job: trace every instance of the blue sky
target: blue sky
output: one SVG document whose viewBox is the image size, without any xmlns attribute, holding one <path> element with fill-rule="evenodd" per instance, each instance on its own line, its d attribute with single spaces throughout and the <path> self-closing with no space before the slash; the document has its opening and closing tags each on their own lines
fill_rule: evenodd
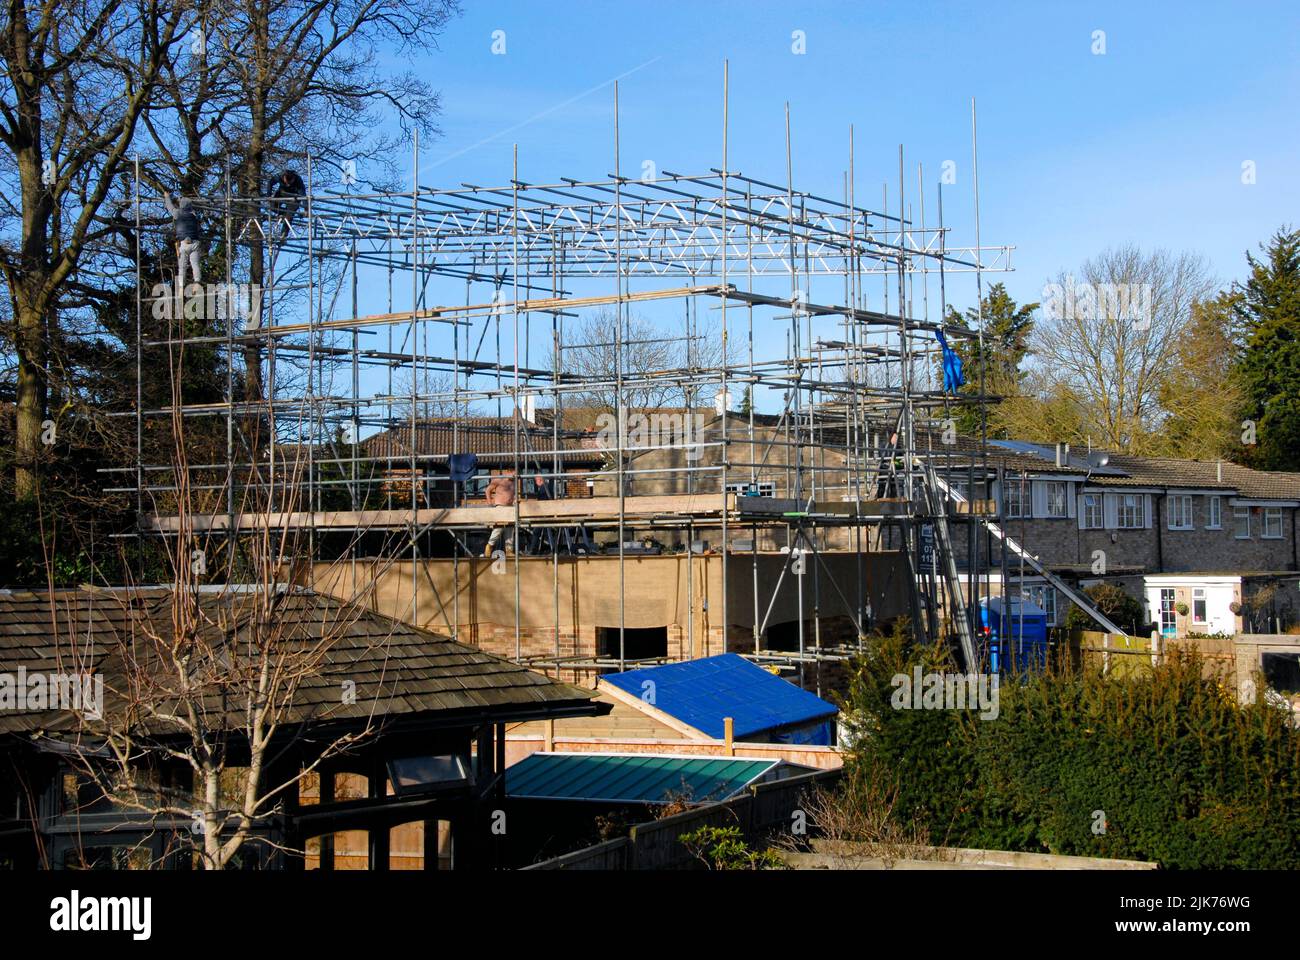
<svg viewBox="0 0 1300 960">
<path fill-rule="evenodd" d="M 784 181 L 783 109 L 791 103 L 796 184 L 836 197 L 847 162 L 848 125 L 857 127 L 857 197 L 876 199 L 885 180 L 896 193 L 898 144 L 904 144 L 909 196 L 917 161 L 925 165 L 929 206 L 942 161 L 955 160 L 958 184 L 945 190 L 945 213 L 958 241 L 972 240 L 969 97 L 978 99 L 983 242 L 1015 244 L 1017 271 L 1003 278 L 1017 299 L 1039 299 L 1045 278 L 1113 244 L 1202 252 L 1222 280 L 1241 277 L 1245 253 L 1283 224 L 1300 221 L 1300 129 L 1296 122 L 1300 75 L 1300 4 L 1163 3 L 711 2 L 518 2 L 467 3 L 444 37 L 441 53 L 420 67 L 444 94 L 443 138 L 425 151 L 421 181 L 429 185 L 506 182 L 516 142 L 524 180 L 602 176 L 613 169 L 611 78 L 633 71 L 621 81 L 623 173 L 638 174 L 643 159 L 682 173 L 721 165 L 721 62 L 731 60 L 731 167 L 756 177 Z M 952 299 L 965 306 L 974 297 L 974 281 L 957 283 Z M 491 53 L 495 30 L 505 31 L 506 55 Z M 1255 163 L 1256 184 L 1242 184 L 1242 162 Z M 805 32 L 806 54 L 791 52 L 794 30 Z M 1095 30 L 1105 31 L 1105 54 L 1092 53 Z"/>
<path fill-rule="evenodd" d="M 1247 5 L 1180 3 L 731 2 L 722 0 L 632 2 L 466 2 L 465 14 L 451 23 L 436 54 L 415 66 L 443 95 L 442 137 L 422 149 L 420 182 L 427 187 L 507 184 L 516 143 L 525 182 L 602 178 L 614 171 L 612 79 L 620 77 L 622 174 L 637 177 L 648 159 L 659 169 L 690 174 L 721 166 L 723 58 L 730 62 L 730 169 L 781 184 L 785 181 L 784 108 L 791 105 L 795 186 L 824 196 L 841 197 L 850 123 L 856 130 L 856 198 L 877 209 L 887 180 L 891 213 L 896 213 L 899 144 L 904 146 L 907 197 L 916 203 L 916 163 L 924 163 L 928 213 L 933 224 L 935 186 L 945 160 L 955 162 L 956 184 L 944 188 L 945 218 L 956 246 L 974 243 L 969 100 L 978 102 L 982 241 L 1015 246 L 1015 272 L 995 275 L 1020 302 L 1041 300 L 1045 282 L 1110 247 L 1127 244 L 1202 254 L 1221 283 L 1244 277 L 1245 256 L 1284 224 L 1300 224 L 1300 88 L 1300 4 L 1258 0 Z M 754 331 L 760 357 L 785 356 L 785 321 L 766 321 Z M 533 365 L 548 365 L 549 321 L 539 317 L 519 350 Z M 950 277 L 947 301 L 964 309 L 976 300 L 975 278 Z M 666 329 L 680 330 L 680 306 L 649 305 L 647 320 Z M 464 302 L 464 285 L 433 281 L 429 302 Z M 868 307 L 880 307 L 875 281 L 867 282 Z M 937 318 L 938 284 L 931 280 L 930 315 Z M 504 31 L 505 55 L 493 53 L 495 32 Z M 758 407 L 765 411 L 780 399 L 759 392 Z M 830 318 L 813 336 L 839 335 Z M 579 281 L 569 284 L 576 296 L 597 291 Z M 802 31 L 805 53 L 792 51 L 794 31 Z M 1253 164 L 1255 183 L 1242 183 L 1245 162 Z M 814 281 L 810 297 L 825 301 Z"/>
</svg>

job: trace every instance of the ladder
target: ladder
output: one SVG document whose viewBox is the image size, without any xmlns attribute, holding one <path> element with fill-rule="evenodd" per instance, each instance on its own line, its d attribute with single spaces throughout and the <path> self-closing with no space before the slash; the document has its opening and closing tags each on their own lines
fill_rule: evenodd
<svg viewBox="0 0 1300 960">
<path fill-rule="evenodd" d="M 922 469 L 925 505 L 934 525 L 934 549 L 939 553 L 950 621 L 956 625 L 966 669 L 970 673 L 979 672 L 980 662 L 975 643 L 975 635 L 971 605 L 962 602 L 963 594 L 947 520 L 945 495 L 952 495 L 951 488 L 940 478 L 929 461 L 918 461 Z"/>
<path fill-rule="evenodd" d="M 1008 548 L 1052 585 L 1078 606 L 1109 633 L 1125 635 L 1125 631 L 1117 626 L 1098 610 L 1086 596 L 1071 587 L 1049 570 L 1019 544 L 996 523 L 992 519 L 971 514 L 972 519 L 976 519 L 986 527 L 991 534 L 1006 544 Z M 936 486 L 958 499 L 962 499 L 959 494 L 952 493 L 950 486 L 927 465 L 928 476 L 932 477 Z"/>
</svg>

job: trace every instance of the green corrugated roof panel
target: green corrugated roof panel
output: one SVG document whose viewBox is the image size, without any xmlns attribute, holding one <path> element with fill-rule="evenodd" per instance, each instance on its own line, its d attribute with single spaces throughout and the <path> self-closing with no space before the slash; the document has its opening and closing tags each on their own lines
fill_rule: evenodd
<svg viewBox="0 0 1300 960">
<path fill-rule="evenodd" d="M 695 802 L 726 800 L 779 764 L 778 760 L 636 754 L 538 753 L 533 754 L 506 770 L 506 793 L 513 797 L 539 799 L 560 799 L 636 803 L 659 803 L 683 794 Z"/>
</svg>

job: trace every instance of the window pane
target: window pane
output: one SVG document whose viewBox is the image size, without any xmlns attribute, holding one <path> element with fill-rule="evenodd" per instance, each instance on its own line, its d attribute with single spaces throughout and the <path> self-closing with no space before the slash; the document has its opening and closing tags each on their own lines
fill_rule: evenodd
<svg viewBox="0 0 1300 960">
<path fill-rule="evenodd" d="M 1024 507 L 1026 492 L 1026 488 L 1023 482 L 1017 478 L 1007 482 L 1004 497 L 1006 516 L 1018 518 L 1025 515 Z"/>
<path fill-rule="evenodd" d="M 1047 504 L 1047 512 L 1050 517 L 1065 517 L 1067 513 L 1066 495 L 1067 487 L 1064 482 L 1048 482 L 1046 486 Z"/>
<path fill-rule="evenodd" d="M 1282 517 L 1280 508 L 1267 508 L 1264 513 L 1264 536 L 1272 538 L 1281 538 L 1282 534 Z"/>
</svg>

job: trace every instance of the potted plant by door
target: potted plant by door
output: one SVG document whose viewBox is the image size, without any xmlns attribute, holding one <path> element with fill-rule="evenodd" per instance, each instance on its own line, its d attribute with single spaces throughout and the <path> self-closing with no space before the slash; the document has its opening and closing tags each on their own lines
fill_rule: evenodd
<svg viewBox="0 0 1300 960">
<path fill-rule="evenodd" d="M 1189 607 L 1187 603 L 1181 601 L 1175 604 L 1175 609 L 1179 616 L 1186 617 L 1189 611 Z"/>
</svg>

